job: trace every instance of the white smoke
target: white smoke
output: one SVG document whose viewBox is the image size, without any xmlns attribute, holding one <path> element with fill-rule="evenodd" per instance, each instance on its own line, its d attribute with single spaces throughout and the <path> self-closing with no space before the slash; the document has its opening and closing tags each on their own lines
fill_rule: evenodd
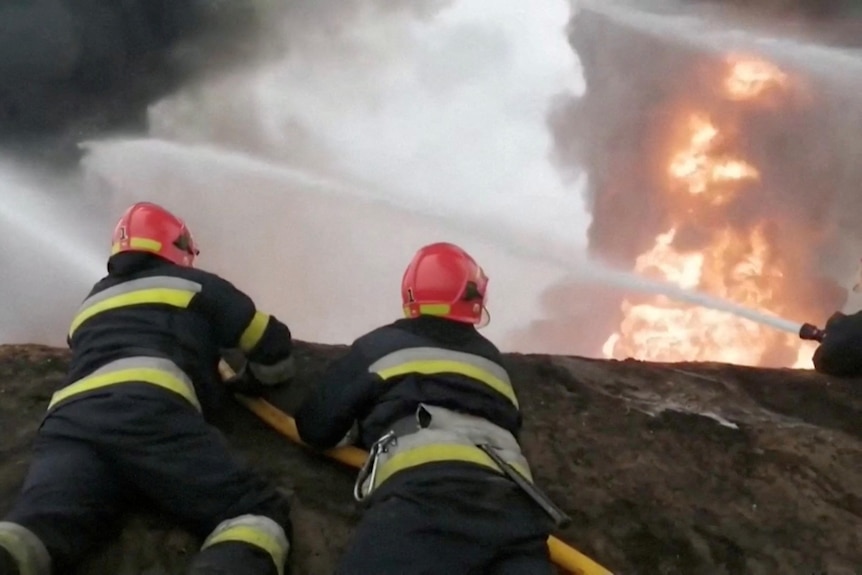
<svg viewBox="0 0 862 575">
<path fill-rule="evenodd" d="M 566 0 L 461 0 L 420 18 L 403 10 L 357 10 L 343 26 L 313 26 L 314 16 L 290 10 L 271 16 L 267 33 L 257 41 L 258 56 L 241 67 L 209 77 L 151 106 L 149 132 L 143 138 L 89 142 L 84 166 L 92 200 L 108 201 L 109 217 L 117 217 L 128 202 L 145 198 L 161 202 L 188 218 L 203 246 L 201 266 L 223 274 L 293 326 L 299 338 L 342 343 L 399 314 L 398 286 L 405 262 L 422 242 L 454 240 L 475 253 L 491 275 L 492 338 L 525 324 L 537 310 L 539 293 L 563 274 L 563 269 L 515 255 L 520 245 L 574 254 L 585 248 L 587 220 L 579 187 L 565 186 L 549 161 L 551 142 L 545 119 L 556 95 L 584 91 L 579 62 L 566 42 L 565 27 L 571 12 Z M 111 223 L 101 214 L 94 224 L 108 237 Z M 13 322 L 27 327 L 28 315 L 15 308 Z M 65 318 L 51 328 L 59 334 L 67 327 Z M 525 342 L 528 348 L 540 350 L 541 342 Z M 0 330 L 0 342 L 10 338 Z"/>
<path fill-rule="evenodd" d="M 45 176 L 37 177 L 32 171 L 0 160 L 0 229 L 2 233 L 2 246 L 0 250 L 0 343 L 25 342 L 60 344 L 65 340 L 65 331 L 75 309 L 92 285 L 105 271 L 105 262 L 98 254 L 98 229 L 88 224 L 93 221 L 92 207 L 79 202 L 80 197 L 68 188 L 76 183 Z"/>
</svg>

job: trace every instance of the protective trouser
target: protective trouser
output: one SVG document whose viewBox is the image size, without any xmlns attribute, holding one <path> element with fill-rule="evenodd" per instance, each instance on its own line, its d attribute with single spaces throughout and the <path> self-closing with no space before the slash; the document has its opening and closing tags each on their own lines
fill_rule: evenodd
<svg viewBox="0 0 862 575">
<path fill-rule="evenodd" d="M 372 500 L 335 572 L 336 575 L 555 575 L 547 547 L 548 520 L 529 498 L 507 479 L 482 471 L 488 478 L 476 481 L 446 481 L 447 492 L 430 488 L 413 491 L 403 486 L 394 493 Z"/>
<path fill-rule="evenodd" d="M 402 472 L 425 464 L 449 461 L 455 461 L 482 466 L 496 473 L 504 473 L 497 464 L 477 446 L 481 444 L 492 446 L 499 457 L 518 472 L 523 478 L 532 483 L 530 466 L 513 434 L 483 418 L 456 412 L 442 407 L 420 404 L 414 414 L 392 423 L 391 431 L 375 443 L 369 451 L 369 456 L 357 477 L 354 493 L 357 500 L 363 500 L 388 480 Z"/>
<path fill-rule="evenodd" d="M 204 421 L 198 412 L 180 397 L 142 387 L 138 397 L 125 386 L 123 393 L 93 395 L 54 410 L 44 421 L 35 445 L 31 465 L 16 503 L 0 527 L 0 543 L 17 561 L 22 575 L 55 575 L 70 572 L 85 555 L 117 531 L 122 514 L 133 505 L 158 505 L 204 541 L 202 550 L 192 563 L 188 574 L 277 575 L 285 574 L 291 531 L 289 503 L 282 495 L 231 454 L 222 435 Z"/>
<path fill-rule="evenodd" d="M 415 415 L 393 423 L 391 431 L 373 446 L 368 460 L 357 478 L 355 497 L 370 504 L 335 575 L 355 575 L 371 573 L 378 575 L 472 574 L 509 575 L 549 575 L 554 573 L 546 547 L 551 520 L 528 494 L 505 474 L 477 444 L 493 446 L 502 461 L 513 467 L 529 483 L 533 482 L 529 466 L 514 435 L 484 419 L 421 403 Z"/>
</svg>

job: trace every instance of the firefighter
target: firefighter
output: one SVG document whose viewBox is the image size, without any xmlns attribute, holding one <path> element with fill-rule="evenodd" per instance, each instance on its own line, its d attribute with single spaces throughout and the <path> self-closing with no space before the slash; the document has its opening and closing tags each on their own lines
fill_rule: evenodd
<svg viewBox="0 0 862 575">
<path fill-rule="evenodd" d="M 345 356 L 335 362 L 294 413 L 301 440 L 321 450 L 354 442 L 370 452 L 353 493 L 367 508 L 335 575 L 386 575 L 487 573 L 497 575 L 549 575 L 553 573 L 546 542 L 553 523 L 530 496 L 547 505 L 531 482 L 530 467 L 520 448 L 518 437 L 522 422 L 519 404 L 498 348 L 476 330 L 487 323 L 485 300 L 488 277 L 470 255 L 456 245 L 438 242 L 419 249 L 403 275 L 401 291 L 404 317 L 356 339 Z"/>
<path fill-rule="evenodd" d="M 839 312 L 835 312 L 828 320 L 822 330 L 811 324 L 803 324 L 799 334 L 802 339 L 818 341 L 819 345 L 815 351 L 812 360 L 814 367 L 817 372 L 838 377 L 857 377 L 862 376 L 862 311 L 850 315 Z"/>
<path fill-rule="evenodd" d="M 149 504 L 173 514 L 177 521 L 203 540 L 201 551 L 193 560 L 187 574 L 276 575 L 285 573 L 291 530 L 289 503 L 285 496 L 230 453 L 224 437 L 210 421 L 226 391 L 217 373 L 221 349 L 241 351 L 247 360 L 242 369 L 245 392 L 290 381 L 294 371 L 291 334 L 285 323 L 256 309 L 250 297 L 219 276 L 192 267 L 199 250 L 184 221 L 158 205 L 144 202 L 130 206 L 115 227 L 107 275 L 95 285 L 74 317 L 67 337 L 72 356 L 64 385 L 52 396 L 37 435 L 31 463 L 18 499 L 0 525 L 0 575 L 60 575 L 72 572 L 83 557 L 115 532 L 129 504 Z"/>
<path fill-rule="evenodd" d="M 799 335 L 801 339 L 817 341 L 819 345 L 815 351 L 812 359 L 814 367 L 817 372 L 838 377 L 862 377 L 862 311 L 851 314 L 845 314 L 839 311 L 830 316 L 823 329 L 818 329 L 815 325 L 806 323 L 800 328 Z M 862 292 L 862 262 L 860 262 L 855 283 L 851 290 L 856 293 Z"/>
</svg>

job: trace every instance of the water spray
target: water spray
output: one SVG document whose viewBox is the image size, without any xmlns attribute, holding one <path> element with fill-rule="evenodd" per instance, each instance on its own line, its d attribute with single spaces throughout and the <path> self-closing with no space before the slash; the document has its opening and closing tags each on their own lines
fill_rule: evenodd
<svg viewBox="0 0 862 575">
<path fill-rule="evenodd" d="M 614 269 L 592 261 L 585 261 L 578 270 L 584 272 L 578 280 L 593 279 L 600 283 L 643 293 L 661 295 L 677 300 L 699 305 L 706 308 L 722 311 L 789 333 L 799 334 L 803 324 L 778 317 L 772 314 L 755 310 L 733 302 L 691 290 L 682 288 L 670 283 L 650 279 L 633 273 Z"/>
<path fill-rule="evenodd" d="M 17 229 L 19 233 L 29 236 L 33 243 L 56 255 L 58 263 L 65 264 L 81 278 L 93 282 L 104 274 L 104 261 L 102 255 L 92 250 L 92 246 L 78 233 L 79 227 L 74 212 L 70 213 L 69 206 L 58 205 L 61 197 L 46 197 L 43 191 L 24 179 L 18 171 L 14 170 L 4 163 L 0 163 L 0 183 L 5 191 L 4 200 L 0 205 L 0 218 L 9 226 Z M 61 214 L 69 219 L 64 220 Z"/>
<path fill-rule="evenodd" d="M 727 19 L 723 21 L 691 10 L 668 12 L 649 7 L 637 2 L 609 2 L 605 0 L 580 0 L 579 9 L 603 15 L 618 24 L 642 33 L 665 38 L 672 38 L 679 42 L 724 55 L 729 49 L 764 55 L 776 63 L 806 71 L 811 77 L 826 80 L 835 85 L 843 85 L 856 92 L 858 88 L 855 83 L 862 68 L 862 63 L 855 50 L 836 46 L 830 46 L 773 33 L 763 29 L 753 29 L 751 25 L 740 26 L 738 21 Z"/>
<path fill-rule="evenodd" d="M 393 190 L 384 190 L 340 178 L 324 177 L 311 171 L 283 164 L 277 164 L 236 151 L 201 145 L 189 145 L 152 139 L 112 141 L 109 150 L 103 142 L 88 142 L 81 145 L 89 153 L 83 160 L 84 170 L 99 174 L 101 165 L 113 165 L 114 154 L 127 154 L 139 157 L 145 153 L 166 154 L 175 159 L 186 156 L 188 162 L 203 161 L 244 171 L 284 183 L 285 187 L 302 190 L 314 195 L 349 196 L 393 206 L 408 213 L 415 213 L 436 222 L 442 230 L 448 229 L 470 234 L 493 242 L 508 253 L 528 259 L 550 263 L 573 274 L 572 283 L 606 285 L 637 293 L 663 295 L 669 298 L 732 314 L 788 333 L 799 334 L 802 324 L 698 292 L 680 287 L 668 282 L 650 279 L 629 271 L 614 268 L 606 264 L 584 256 L 585 246 L 558 239 L 537 229 L 527 229 L 493 218 L 478 219 L 473 215 L 455 214 L 437 211 L 433 212 L 412 202 L 410 196 Z"/>
</svg>

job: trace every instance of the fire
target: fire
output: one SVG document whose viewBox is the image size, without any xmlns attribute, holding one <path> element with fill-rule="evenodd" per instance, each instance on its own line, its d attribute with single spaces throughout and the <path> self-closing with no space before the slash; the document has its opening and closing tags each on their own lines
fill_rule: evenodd
<svg viewBox="0 0 862 575">
<path fill-rule="evenodd" d="M 713 151 L 719 141 L 719 133 L 715 126 L 706 118 L 700 115 L 694 115 L 689 118 L 689 125 L 691 136 L 687 146 L 672 157 L 668 170 L 671 177 L 684 185 L 688 193 L 694 195 L 701 195 L 709 193 L 708 200 L 715 204 L 726 202 L 730 197 L 720 192 L 722 184 L 747 179 L 755 179 L 759 177 L 758 171 L 745 162 L 740 160 L 716 155 Z"/>
<path fill-rule="evenodd" d="M 636 258 L 635 269 L 637 273 L 735 302 L 756 310 L 782 311 L 778 293 L 783 281 L 779 255 L 773 253 L 764 230 L 765 222 L 743 228 L 724 225 L 701 226 L 709 241 L 705 247 L 687 251 L 675 246 L 678 230 L 687 225 L 715 221 L 709 214 L 718 207 L 733 201 L 749 186 L 760 182 L 760 173 L 753 165 L 729 153 L 729 137 L 706 113 L 694 112 L 684 118 L 684 137 L 667 160 L 667 193 L 680 195 L 680 201 L 669 202 L 671 228 L 656 237 L 653 247 Z M 727 313 L 673 301 L 663 295 L 636 302 L 626 299 L 622 305 L 623 319 L 618 330 L 603 345 L 605 357 L 632 358 L 654 361 L 718 361 L 758 366 L 767 352 L 780 342 L 799 349 L 799 358 L 793 366 L 802 367 L 810 365 L 810 349 L 794 336 Z M 788 77 L 772 64 L 757 60 L 731 59 L 723 85 L 726 97 L 733 101 L 754 99 L 770 88 L 784 86 Z"/>
<path fill-rule="evenodd" d="M 763 60 L 747 59 L 728 59 L 732 64 L 731 70 L 724 82 L 724 89 L 727 96 L 735 100 L 749 100 L 760 95 L 771 88 L 780 88 L 786 86 L 788 82 L 787 75 L 774 65 Z"/>
</svg>

